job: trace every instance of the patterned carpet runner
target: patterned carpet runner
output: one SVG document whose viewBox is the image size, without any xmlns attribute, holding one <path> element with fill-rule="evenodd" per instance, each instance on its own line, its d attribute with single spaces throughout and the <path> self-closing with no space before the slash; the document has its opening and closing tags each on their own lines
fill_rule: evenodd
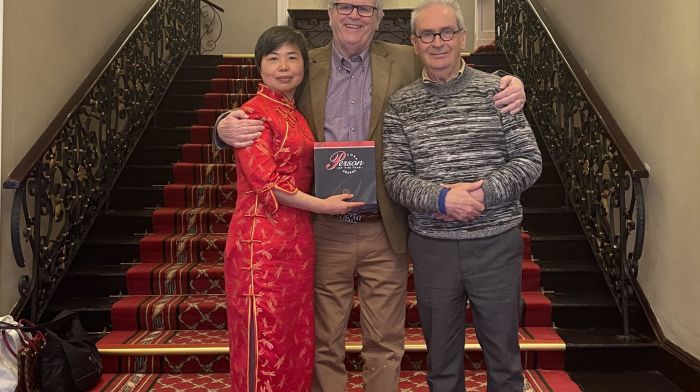
<svg viewBox="0 0 700 392">
<path fill-rule="evenodd" d="M 104 392 L 120 392 L 125 390 L 138 392 L 145 391 L 173 392 L 178 391 L 229 391 L 228 374 L 216 373 L 208 374 L 106 374 L 98 388 Z M 533 392 L 569 392 L 580 391 L 577 387 L 573 386 L 565 372 L 542 370 L 524 370 L 526 387 Z M 429 392 L 425 377 L 425 372 L 417 371 L 404 371 L 400 373 L 399 392 Z M 465 371 L 467 390 L 471 392 L 486 392 L 486 373 L 482 371 Z M 363 392 L 362 380 L 360 372 L 352 372 L 348 380 L 346 392 Z"/>
<path fill-rule="evenodd" d="M 197 110 L 198 124 L 191 126 L 191 142 L 182 146 L 182 160 L 173 166 L 174 183 L 164 186 L 164 206 L 154 211 L 152 218 L 153 231 L 140 241 L 140 262 L 126 273 L 129 294 L 112 306 L 112 332 L 98 342 L 106 374 L 94 391 L 209 391 L 228 390 L 228 354 L 223 273 L 223 253 L 228 225 L 236 199 L 236 170 L 230 150 L 214 150 L 210 143 L 212 126 L 217 116 L 226 108 L 240 105 L 256 90 L 258 73 L 248 59 L 226 59 L 227 64 L 218 66 L 216 76 L 210 83 L 211 91 L 203 96 L 201 109 Z M 526 380 L 534 391 L 579 391 L 563 370 L 565 345 L 552 326 L 552 309 L 550 301 L 540 292 L 540 267 L 532 260 L 529 235 L 522 233 L 524 244 L 520 341 Z M 428 391 L 425 379 L 426 347 L 421 333 L 411 273 L 406 301 L 406 354 L 403 358 L 400 391 Z M 347 391 L 361 391 L 360 362 L 361 337 L 359 327 L 360 303 L 355 298 L 346 336 L 347 368 L 354 372 L 348 382 Z M 485 364 L 473 328 L 466 328 L 465 360 L 469 390 L 485 392 Z M 469 310 L 465 322 L 472 323 Z"/>
</svg>

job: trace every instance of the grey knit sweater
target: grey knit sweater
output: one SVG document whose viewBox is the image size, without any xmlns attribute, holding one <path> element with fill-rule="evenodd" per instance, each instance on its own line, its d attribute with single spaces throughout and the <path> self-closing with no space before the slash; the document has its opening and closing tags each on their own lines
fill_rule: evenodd
<svg viewBox="0 0 700 392">
<path fill-rule="evenodd" d="M 409 210 L 409 226 L 414 232 L 431 238 L 454 239 L 483 238 L 499 234 L 519 225 L 522 219 L 522 210 L 519 200 L 521 193 L 536 181 L 541 172 L 541 156 L 532 132 L 523 114 L 501 114 L 492 104 L 492 96 L 499 91 L 499 77 L 466 67 L 462 75 L 448 82 L 435 83 L 419 80 L 399 90 L 389 99 L 384 119 L 383 139 L 385 184 L 390 196 Z M 442 183 L 472 182 L 484 179 L 483 189 L 486 208 L 480 217 L 467 223 L 441 221 L 432 216 L 438 209 L 438 198 Z"/>
</svg>

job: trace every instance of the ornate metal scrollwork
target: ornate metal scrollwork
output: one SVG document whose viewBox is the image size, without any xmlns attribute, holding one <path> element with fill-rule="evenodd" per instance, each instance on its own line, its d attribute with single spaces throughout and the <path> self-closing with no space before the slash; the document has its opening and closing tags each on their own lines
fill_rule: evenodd
<svg viewBox="0 0 700 392">
<path fill-rule="evenodd" d="M 515 73 L 521 77 L 528 88 L 528 106 L 535 124 L 539 129 L 556 167 L 564 183 L 571 204 L 576 211 L 581 224 L 623 317 L 625 335 L 629 333 L 629 304 L 634 298 L 633 280 L 636 279 L 644 240 L 644 202 L 641 178 L 648 177 L 648 173 L 600 100 L 591 98 L 593 92 L 582 85 L 583 77 L 571 63 L 576 61 L 562 53 L 561 42 L 556 43 L 532 0 L 496 0 L 497 44 L 505 54 Z M 585 85 L 590 86 L 586 78 Z"/>
<path fill-rule="evenodd" d="M 20 277 L 19 288 L 22 299 L 15 310 L 16 314 L 30 302 L 30 317 L 36 321 L 43 312 L 108 196 L 110 190 L 143 132 L 147 126 L 166 90 L 186 55 L 200 52 L 199 32 L 196 27 L 199 20 L 199 1 L 161 0 L 155 3 L 60 127 L 53 139 L 37 158 L 31 157 L 34 163 L 23 178 L 5 181 L 4 187 L 16 189 L 11 220 L 13 250 L 18 266 L 32 265 L 32 274 Z"/>
<path fill-rule="evenodd" d="M 220 12 L 221 8 L 205 1 L 203 5 L 200 9 L 200 31 L 201 53 L 205 53 L 210 52 L 216 49 L 216 45 L 222 34 L 223 28 L 221 16 Z"/>
</svg>

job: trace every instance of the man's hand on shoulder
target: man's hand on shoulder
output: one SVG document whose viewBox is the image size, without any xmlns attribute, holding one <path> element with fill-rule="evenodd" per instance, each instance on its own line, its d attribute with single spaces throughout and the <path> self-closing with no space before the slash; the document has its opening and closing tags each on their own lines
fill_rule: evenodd
<svg viewBox="0 0 700 392">
<path fill-rule="evenodd" d="M 253 144 L 254 140 L 260 137 L 264 128 L 262 120 L 248 119 L 248 115 L 241 109 L 237 109 L 232 111 L 217 124 L 216 131 L 219 138 L 228 145 L 237 148 L 242 148 Z"/>
<path fill-rule="evenodd" d="M 499 88 L 502 90 L 493 97 L 495 106 L 503 113 L 517 114 L 522 109 L 526 101 L 526 97 L 522 81 L 516 77 L 511 75 L 507 75 L 500 78 Z"/>
</svg>

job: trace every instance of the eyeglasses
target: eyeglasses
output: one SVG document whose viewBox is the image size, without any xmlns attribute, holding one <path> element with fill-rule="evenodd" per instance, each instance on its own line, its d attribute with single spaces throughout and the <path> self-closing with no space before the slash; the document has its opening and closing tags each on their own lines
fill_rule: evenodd
<svg viewBox="0 0 700 392">
<path fill-rule="evenodd" d="M 432 43 L 435 39 L 436 36 L 440 36 L 443 41 L 449 41 L 453 39 L 458 32 L 462 31 L 461 28 L 454 31 L 450 29 L 442 29 L 439 33 L 435 33 L 428 31 L 426 31 L 416 35 L 423 43 L 428 44 Z"/>
<path fill-rule="evenodd" d="M 365 17 L 369 17 L 373 15 L 377 8 L 372 6 L 366 5 L 356 5 L 348 3 L 335 3 L 336 11 L 340 14 L 345 15 L 349 15 L 356 9 L 359 16 Z"/>
</svg>

